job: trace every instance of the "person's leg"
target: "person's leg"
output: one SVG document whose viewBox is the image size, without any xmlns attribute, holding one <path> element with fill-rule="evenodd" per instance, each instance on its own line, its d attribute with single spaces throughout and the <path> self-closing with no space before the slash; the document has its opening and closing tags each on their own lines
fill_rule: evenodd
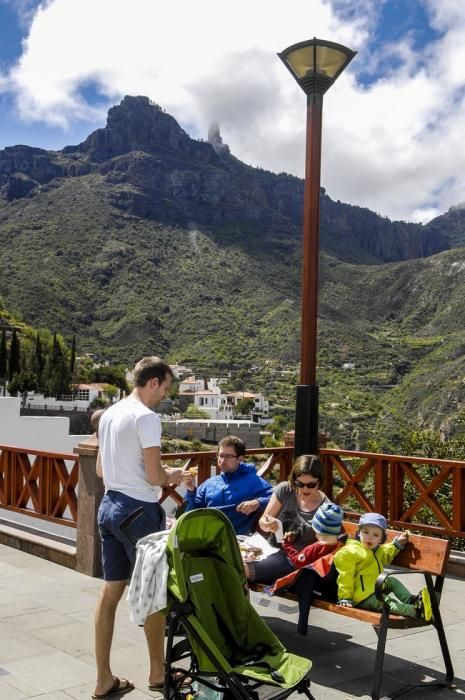
<svg viewBox="0 0 465 700">
<path fill-rule="evenodd" d="M 299 615 L 297 627 L 297 633 L 301 635 L 307 635 L 308 625 L 308 619 L 313 598 L 315 585 L 320 578 L 316 572 L 309 569 L 302 569 L 299 576 L 294 584 L 289 589 L 298 594 Z"/>
<path fill-rule="evenodd" d="M 95 694 L 102 694 L 108 691 L 114 685 L 114 677 L 111 670 L 110 661 L 110 656 L 114 627 L 116 609 L 125 589 L 126 581 L 106 581 L 103 585 L 95 614 L 95 652 L 97 671 L 97 680 L 95 688 Z"/>
<path fill-rule="evenodd" d="M 124 547 L 117 539 L 112 531 L 114 519 L 119 507 L 118 496 L 115 492 L 108 492 L 103 498 L 99 508 L 98 517 L 99 528 L 102 545 L 102 564 L 104 580 L 95 613 L 95 652 L 97 672 L 95 695 L 106 693 L 116 682 L 111 670 L 110 657 L 116 611 L 119 602 L 124 592 L 130 573 L 130 565 Z M 128 684 L 122 679 L 123 689 Z"/>
<path fill-rule="evenodd" d="M 415 597 L 411 595 L 409 590 L 397 579 L 394 577 L 389 577 L 385 583 L 385 589 L 387 594 L 385 599 L 389 606 L 390 611 L 395 614 L 416 618 L 417 614 L 414 603 Z"/>
<path fill-rule="evenodd" d="M 290 573 L 295 570 L 293 566 L 289 561 L 283 550 L 279 551 L 262 560 L 248 562 L 246 568 L 246 575 L 249 581 L 260 583 L 273 583 L 278 579 Z"/>
<path fill-rule="evenodd" d="M 400 602 L 409 603 L 414 597 L 401 581 L 391 576 L 386 579 L 385 586 L 385 590 L 389 593 L 393 593 Z"/>
<path fill-rule="evenodd" d="M 368 610 L 371 610 L 380 612 L 385 604 L 387 605 L 391 613 L 411 617 L 416 617 L 415 607 L 411 604 L 405 603 L 398 599 L 395 593 L 386 590 L 382 601 L 377 598 L 375 594 L 372 594 L 371 596 L 357 604 L 357 607 Z"/>
<path fill-rule="evenodd" d="M 146 637 L 149 655 L 150 668 L 149 669 L 149 685 L 156 685 L 163 684 L 164 680 L 164 646 L 165 626 L 166 620 L 165 616 L 160 613 L 155 613 L 148 616 L 144 625 L 144 630 Z"/>
<path fill-rule="evenodd" d="M 356 608 L 357 607 L 368 610 L 377 611 L 381 611 L 383 606 L 383 602 L 378 599 L 374 593 L 372 595 L 356 604 Z"/>
</svg>

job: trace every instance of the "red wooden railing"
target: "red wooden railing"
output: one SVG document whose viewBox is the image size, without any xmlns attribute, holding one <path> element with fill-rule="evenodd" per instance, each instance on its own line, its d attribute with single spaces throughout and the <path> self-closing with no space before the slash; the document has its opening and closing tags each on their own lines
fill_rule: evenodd
<svg viewBox="0 0 465 700">
<path fill-rule="evenodd" d="M 369 511 L 380 512 L 386 516 L 391 526 L 403 528 L 411 527 L 421 532 L 465 538 L 465 462 L 459 461 L 325 449 L 320 452 L 325 465 L 327 493 L 349 513 Z"/>
<path fill-rule="evenodd" d="M 0 445 L 0 507 L 61 524 L 76 527 L 77 517 L 77 508 L 78 456 L 74 454 L 61 454 L 4 445 Z"/>
<path fill-rule="evenodd" d="M 465 538 L 465 462 L 328 449 L 323 449 L 320 454 L 325 466 L 326 480 L 325 490 L 331 498 L 340 504 L 349 516 L 366 511 L 382 512 L 394 527 L 411 528 L 421 532 Z M 74 454 L 60 454 L 0 445 L 0 507 L 75 527 L 77 518 L 78 457 Z M 247 450 L 247 457 L 258 465 L 259 474 L 276 482 L 286 479 L 292 464 L 292 447 L 260 448 Z M 163 455 L 163 462 L 173 466 L 197 466 L 199 483 L 210 477 L 216 451 L 200 452 L 168 453 Z M 172 498 L 176 504 L 182 503 L 182 497 L 175 486 L 168 486 L 163 489 L 162 501 Z"/>
</svg>

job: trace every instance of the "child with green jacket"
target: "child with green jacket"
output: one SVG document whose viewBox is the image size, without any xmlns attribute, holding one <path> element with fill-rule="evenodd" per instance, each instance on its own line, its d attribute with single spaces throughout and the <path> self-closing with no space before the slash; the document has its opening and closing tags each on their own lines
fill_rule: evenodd
<svg viewBox="0 0 465 700">
<path fill-rule="evenodd" d="M 386 579 L 383 588 L 383 600 L 379 600 L 375 594 L 376 579 L 383 572 L 385 564 L 390 564 L 407 543 L 409 536 L 408 532 L 401 533 L 390 543 L 385 543 L 387 526 L 386 519 L 381 514 L 367 513 L 361 516 L 356 539 L 351 539 L 335 554 L 334 563 L 338 573 L 338 604 L 347 607 L 357 607 L 370 610 L 380 611 L 386 603 L 393 614 L 430 620 L 432 615 L 430 598 L 427 588 L 423 588 L 418 595 L 412 595 L 399 580 L 391 576 Z"/>
</svg>

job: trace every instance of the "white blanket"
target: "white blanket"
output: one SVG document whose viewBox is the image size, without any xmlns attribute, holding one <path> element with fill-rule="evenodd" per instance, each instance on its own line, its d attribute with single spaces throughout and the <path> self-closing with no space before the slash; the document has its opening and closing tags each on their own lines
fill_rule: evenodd
<svg viewBox="0 0 465 700">
<path fill-rule="evenodd" d="M 151 534 L 139 540 L 137 544 L 137 557 L 128 592 L 127 598 L 130 608 L 130 616 L 132 621 L 142 626 L 149 615 L 164 609 L 167 603 L 167 588 L 168 566 L 166 554 L 167 530 Z"/>
</svg>

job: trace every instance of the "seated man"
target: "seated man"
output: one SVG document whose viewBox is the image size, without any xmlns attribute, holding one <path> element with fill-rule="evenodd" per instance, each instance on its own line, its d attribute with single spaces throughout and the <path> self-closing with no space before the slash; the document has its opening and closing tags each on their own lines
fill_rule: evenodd
<svg viewBox="0 0 465 700">
<path fill-rule="evenodd" d="M 253 529 L 258 518 L 265 508 L 272 494 L 272 486 L 256 473 L 255 465 L 251 463 L 246 463 L 241 460 L 245 453 L 245 445 L 239 437 L 233 436 L 227 436 L 220 441 L 217 459 L 221 474 L 209 478 L 196 489 L 194 476 L 188 471 L 183 474 L 183 480 L 187 490 L 185 496 L 188 510 L 205 507 L 215 507 L 223 511 L 229 518 L 237 534 L 249 534 Z"/>
</svg>

